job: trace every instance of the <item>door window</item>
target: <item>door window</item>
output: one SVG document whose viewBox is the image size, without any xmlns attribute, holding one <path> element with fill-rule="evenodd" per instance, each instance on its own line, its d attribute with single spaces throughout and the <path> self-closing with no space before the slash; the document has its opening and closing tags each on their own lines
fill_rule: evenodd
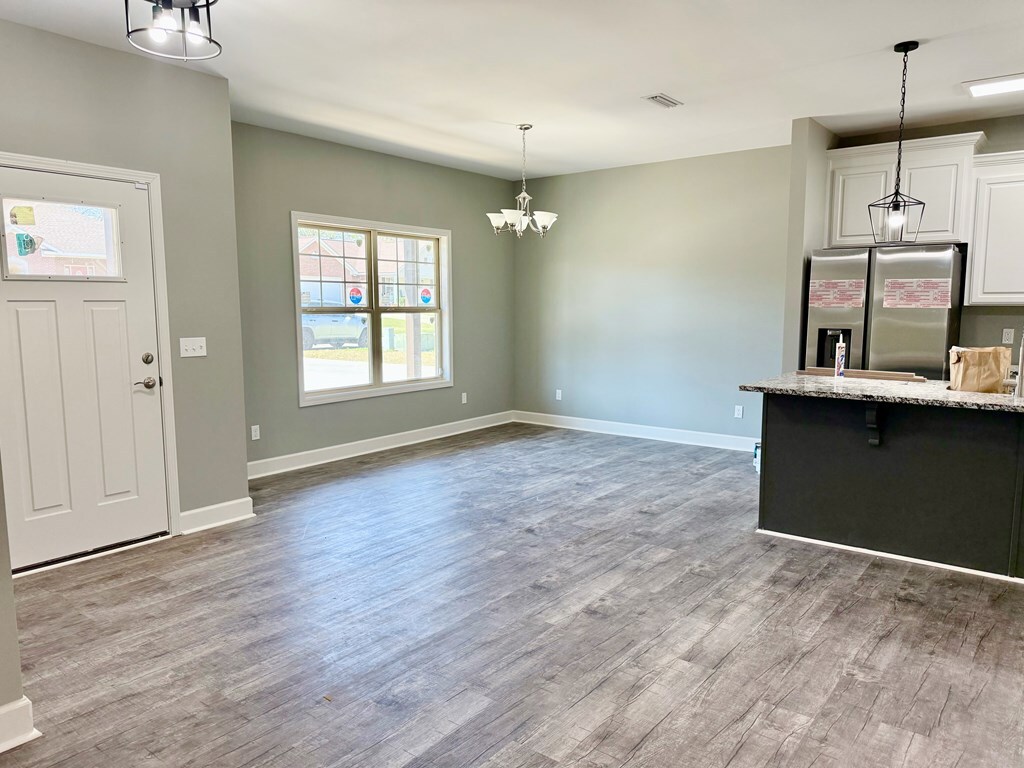
<svg viewBox="0 0 1024 768">
<path fill-rule="evenodd" d="M 12 197 L 3 199 L 4 238 L 3 243 L 3 278 L 8 279 L 85 280 L 123 280 L 116 208 L 82 202 L 77 203 Z"/>
</svg>

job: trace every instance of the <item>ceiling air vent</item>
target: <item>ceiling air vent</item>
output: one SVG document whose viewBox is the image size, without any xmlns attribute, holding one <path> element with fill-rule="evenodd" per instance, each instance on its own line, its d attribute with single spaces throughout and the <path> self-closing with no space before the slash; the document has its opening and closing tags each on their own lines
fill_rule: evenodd
<svg viewBox="0 0 1024 768">
<path fill-rule="evenodd" d="M 659 93 L 644 97 L 644 99 L 655 105 L 665 108 L 672 108 L 683 105 L 683 102 L 677 100 L 664 93 Z"/>
</svg>

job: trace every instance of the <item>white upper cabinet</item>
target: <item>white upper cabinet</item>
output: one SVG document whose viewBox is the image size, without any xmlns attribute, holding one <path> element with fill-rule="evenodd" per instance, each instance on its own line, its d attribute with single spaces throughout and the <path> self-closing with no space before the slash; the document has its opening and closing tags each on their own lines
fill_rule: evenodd
<svg viewBox="0 0 1024 768">
<path fill-rule="evenodd" d="M 970 220 L 971 205 L 969 182 L 973 156 L 984 140 L 984 133 L 977 133 L 904 141 L 900 191 L 924 201 L 925 209 L 917 243 L 966 241 Z M 895 179 L 896 143 L 888 143 L 832 150 L 828 151 L 829 193 L 826 245 L 832 247 L 874 245 L 867 205 L 893 192 Z"/>
<path fill-rule="evenodd" d="M 891 192 L 895 170 L 895 162 L 878 162 L 878 158 L 872 158 L 875 162 L 833 168 L 831 172 L 831 201 L 829 223 L 829 247 L 858 246 L 874 243 L 868 205 Z"/>
<path fill-rule="evenodd" d="M 1024 305 L 1024 152 L 1011 152 L 978 156 L 974 161 L 975 197 L 974 230 L 969 256 L 968 304 Z"/>
</svg>

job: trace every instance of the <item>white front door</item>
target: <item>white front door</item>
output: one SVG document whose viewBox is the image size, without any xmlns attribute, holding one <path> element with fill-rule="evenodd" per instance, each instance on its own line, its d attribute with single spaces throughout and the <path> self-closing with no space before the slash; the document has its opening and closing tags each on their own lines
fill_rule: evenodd
<svg viewBox="0 0 1024 768">
<path fill-rule="evenodd" d="M 0 282 L 0 456 L 13 568 L 28 566 L 167 531 L 168 520 L 150 216 L 148 190 L 132 183 L 0 166 L 3 225 Z"/>
</svg>

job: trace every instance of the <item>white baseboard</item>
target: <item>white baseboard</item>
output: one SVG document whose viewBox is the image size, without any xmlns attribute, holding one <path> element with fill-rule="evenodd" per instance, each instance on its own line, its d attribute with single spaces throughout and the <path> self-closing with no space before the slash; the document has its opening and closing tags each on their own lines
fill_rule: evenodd
<svg viewBox="0 0 1024 768">
<path fill-rule="evenodd" d="M 252 479 L 310 467 L 367 454 L 437 439 L 508 423 L 513 421 L 511 410 L 419 429 L 413 430 L 271 458 L 248 462 L 248 478 Z"/>
<path fill-rule="evenodd" d="M 1024 579 L 1005 575 L 910 557 L 897 554 L 872 550 L 864 548 L 763 529 L 757 528 L 757 533 L 773 537 L 794 541 L 876 557 L 932 567 L 985 578 L 1016 583 L 1024 583 Z"/>
<path fill-rule="evenodd" d="M 627 423 L 556 415 L 521 411 L 513 411 L 514 421 L 525 423 L 607 434 L 724 449 L 751 452 L 759 438 L 694 431 L 674 428 L 658 427 Z"/>
<path fill-rule="evenodd" d="M 254 479 L 314 466 L 367 454 L 428 441 L 513 422 L 525 423 L 724 449 L 752 452 L 757 438 L 742 437 L 729 435 L 562 416 L 521 411 L 505 411 L 464 420 L 286 455 L 248 462 L 248 478 Z"/>
<path fill-rule="evenodd" d="M 186 511 L 181 514 L 181 534 L 189 534 L 254 517 L 252 500 L 249 496 L 209 506 Z"/>
<path fill-rule="evenodd" d="M 0 753 L 13 749 L 40 736 L 40 732 L 34 727 L 31 701 L 23 695 L 20 699 L 0 707 Z"/>
</svg>

